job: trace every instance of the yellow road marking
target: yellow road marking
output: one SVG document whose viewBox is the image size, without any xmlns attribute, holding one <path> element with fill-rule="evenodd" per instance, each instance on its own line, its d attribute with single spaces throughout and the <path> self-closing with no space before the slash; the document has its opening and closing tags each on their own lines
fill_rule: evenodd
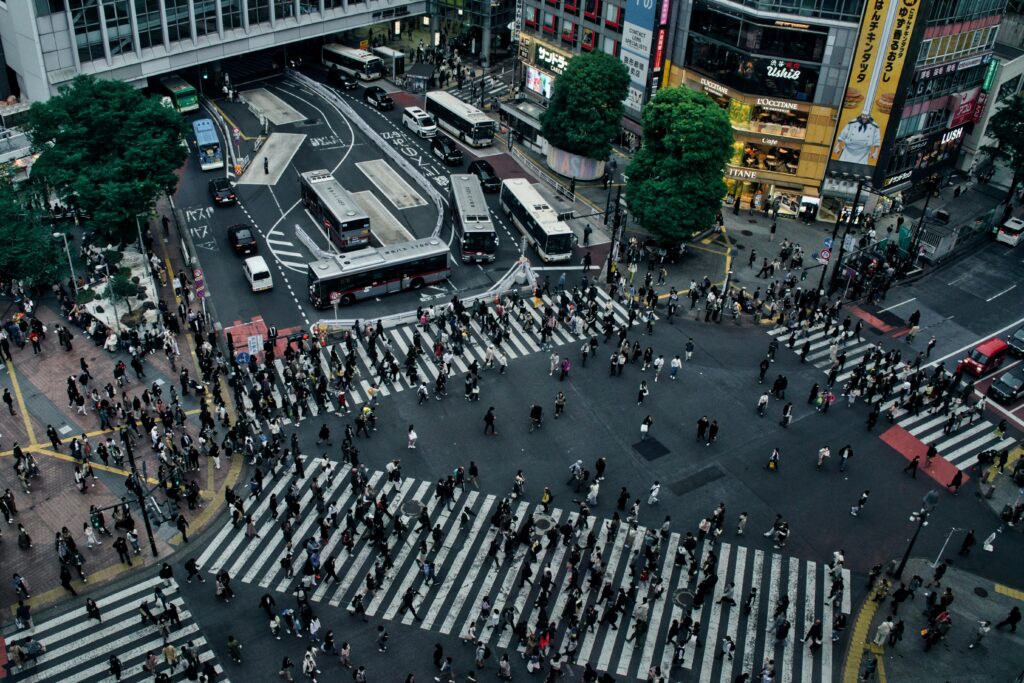
<svg viewBox="0 0 1024 683">
<path fill-rule="evenodd" d="M 212 100 L 207 100 L 210 105 L 216 110 L 233 129 L 239 130 L 239 137 L 244 140 L 248 141 L 256 139 L 256 138 L 241 133 L 241 127 L 235 124 L 229 116 Z"/>
<path fill-rule="evenodd" d="M 868 638 L 871 622 L 880 604 L 872 599 L 870 591 L 858 615 L 850 636 L 849 648 L 842 676 L 842 683 L 858 683 L 863 653 L 867 651 L 881 653 L 881 649 L 870 643 Z M 881 671 L 882 665 L 882 657 L 878 657 L 879 669 L 884 681 L 884 675 Z"/>
<path fill-rule="evenodd" d="M 72 456 L 48 449 L 40 446 L 33 447 L 33 452 L 51 457 L 68 462 L 78 463 L 78 461 Z M 91 464 L 94 469 L 121 475 L 128 476 L 130 472 L 122 468 L 105 465 L 101 463 L 92 462 Z M 160 481 L 148 476 L 147 483 L 155 485 Z"/>
<path fill-rule="evenodd" d="M 8 361 L 6 364 L 11 380 L 13 390 L 30 443 L 36 443 L 36 437 L 20 386 L 14 367 L 13 362 Z"/>
<path fill-rule="evenodd" d="M 995 591 L 1019 601 L 1024 601 L 1024 591 L 1018 590 L 1002 584 L 996 583 L 995 586 Z"/>
<path fill-rule="evenodd" d="M 694 249 L 710 253 L 724 256 L 728 254 L 728 250 L 721 250 L 703 246 L 699 245 L 692 244 L 687 247 Z"/>
</svg>

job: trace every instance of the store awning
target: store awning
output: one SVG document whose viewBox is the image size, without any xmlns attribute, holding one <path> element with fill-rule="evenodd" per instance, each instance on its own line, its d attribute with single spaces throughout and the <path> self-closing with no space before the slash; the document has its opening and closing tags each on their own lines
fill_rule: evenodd
<svg viewBox="0 0 1024 683">
<path fill-rule="evenodd" d="M 627 131 L 636 134 L 634 135 L 642 136 L 642 126 L 638 123 L 627 117 L 623 117 L 621 123 L 623 128 Z"/>
<path fill-rule="evenodd" d="M 432 77 L 435 71 L 435 67 L 430 64 L 420 62 L 420 63 L 415 64 L 406 71 L 406 76 L 415 79 L 428 80 Z"/>
<path fill-rule="evenodd" d="M 510 116 L 539 130 L 540 126 L 539 120 L 522 111 L 517 105 L 504 102 L 500 103 L 500 110 Z"/>
</svg>

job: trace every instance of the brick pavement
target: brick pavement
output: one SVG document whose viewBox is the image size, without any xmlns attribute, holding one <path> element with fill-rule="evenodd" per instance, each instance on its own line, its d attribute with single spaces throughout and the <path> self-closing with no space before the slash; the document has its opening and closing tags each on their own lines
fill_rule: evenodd
<svg viewBox="0 0 1024 683">
<path fill-rule="evenodd" d="M 41 354 L 33 354 L 30 344 L 20 350 L 12 346 L 13 361 L 0 370 L 0 388 L 9 387 L 17 399 L 14 417 L 4 412 L 0 421 L 0 457 L 0 487 L 13 490 L 19 513 L 14 524 L 23 524 L 33 540 L 32 549 L 17 548 L 17 526 L 6 526 L 8 547 L 5 577 L 16 571 L 26 578 L 33 591 L 32 605 L 37 608 L 54 602 L 67 595 L 57 579 L 59 564 L 55 561 L 53 539 L 64 525 L 70 529 L 84 557 L 89 588 L 122 574 L 128 567 L 120 563 L 108 537 L 101 538 L 104 545 L 89 549 L 81 526 L 89 517 L 89 505 L 110 506 L 124 494 L 125 469 L 93 462 L 96 480 L 83 496 L 74 486 L 72 456 L 52 449 L 45 428 L 52 423 L 64 442 L 84 434 L 94 446 L 108 433 L 99 429 L 97 414 L 80 415 L 67 406 L 66 377 L 80 374 L 79 359 L 84 357 L 96 379 L 91 385 L 101 387 L 113 380 L 112 371 L 117 359 L 131 360 L 126 353 L 109 353 L 93 343 L 82 331 L 61 320 L 56 301 L 43 299 L 35 313 L 49 329 Z M 235 483 L 243 465 L 238 457 L 218 471 L 210 461 L 186 476 L 197 480 L 202 490 L 202 509 L 184 512 L 191 522 L 190 534 L 195 534 L 219 512 L 224 499 L 216 493 Z M 41 476 L 31 481 L 31 493 L 24 493 L 14 472 L 11 448 L 15 442 L 35 457 Z M 178 385 L 176 374 L 162 353 L 147 356 L 144 381 Z M 171 523 L 153 530 L 160 561 L 173 551 L 181 539 Z M 135 453 L 138 467 L 145 465 L 152 486 L 158 463 L 145 435 Z M 192 377 L 199 377 L 190 335 L 179 336 L 180 363 L 188 366 Z M 182 400 L 189 416 L 185 426 L 194 437 L 198 430 L 198 401 L 192 395 Z M 59 322 L 75 333 L 71 353 L 59 347 L 53 329 Z M 133 510 L 143 548 L 142 563 L 135 562 L 135 568 L 153 563 L 139 510 Z M 159 240 L 155 248 L 173 270 L 178 257 Z M 0 592 L 0 605 L 15 605 L 16 599 L 7 582 Z M 138 394 L 143 386 L 129 369 L 130 383 L 125 389 L 130 397 Z M 166 287 L 161 294 L 174 298 L 173 290 Z M 113 520 L 107 511 L 107 526 L 113 531 Z M 83 591 L 83 582 L 75 581 L 76 590 Z"/>
</svg>

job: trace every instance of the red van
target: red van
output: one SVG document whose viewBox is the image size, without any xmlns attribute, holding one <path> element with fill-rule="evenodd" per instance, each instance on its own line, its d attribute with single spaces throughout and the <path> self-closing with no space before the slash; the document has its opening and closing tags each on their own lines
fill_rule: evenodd
<svg viewBox="0 0 1024 683">
<path fill-rule="evenodd" d="M 998 338 L 993 338 L 979 344 L 962 360 L 958 364 L 957 369 L 978 377 L 985 375 L 1001 366 L 1009 351 L 1009 345 L 1005 340 Z"/>
</svg>

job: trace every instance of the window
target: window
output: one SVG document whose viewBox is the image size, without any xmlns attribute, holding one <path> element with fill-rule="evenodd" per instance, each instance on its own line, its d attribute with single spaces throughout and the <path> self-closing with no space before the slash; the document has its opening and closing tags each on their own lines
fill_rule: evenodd
<svg viewBox="0 0 1024 683">
<path fill-rule="evenodd" d="M 770 21 L 758 21 L 744 14 L 714 8 L 701 1 L 694 3 L 693 15 L 690 25 L 690 31 L 752 54 L 780 57 L 792 60 L 821 62 L 828 36 L 828 30 L 813 26 L 798 30 L 779 27 Z"/>
<path fill-rule="evenodd" d="M 581 44 L 581 48 L 586 51 L 592 51 L 596 44 L 596 32 L 588 28 L 583 28 L 583 35 Z"/>
<path fill-rule="evenodd" d="M 97 0 L 69 0 L 69 9 L 71 13 L 79 59 L 82 63 L 106 58 L 105 57 L 100 26 L 100 18 Z"/>
<path fill-rule="evenodd" d="M 119 55 L 133 50 L 132 35 L 129 12 L 128 0 L 108 0 L 103 6 L 110 51 L 112 55 Z"/>
<path fill-rule="evenodd" d="M 188 0 L 165 0 L 166 13 L 169 39 L 172 43 L 191 39 L 191 32 L 188 7 Z"/>
<path fill-rule="evenodd" d="M 279 19 L 292 18 L 294 15 L 295 5 L 293 0 L 274 0 L 275 6 L 276 18 Z"/>
<path fill-rule="evenodd" d="M 767 95 L 808 102 L 813 98 L 819 73 L 818 66 L 789 60 L 755 57 L 739 48 L 728 47 L 716 41 L 691 33 L 686 48 L 686 66 L 702 72 L 714 80 L 749 94 Z"/>
<path fill-rule="evenodd" d="M 584 17 L 591 20 L 596 23 L 599 19 L 601 8 L 601 4 L 600 0 L 584 0 Z"/>
<path fill-rule="evenodd" d="M 578 13 L 579 7 L 579 0 L 565 0 L 563 7 L 565 12 L 568 13 L 574 14 Z"/>
<path fill-rule="evenodd" d="M 611 28 L 620 29 L 621 27 L 624 15 L 624 9 L 608 3 L 605 8 L 604 17 L 606 26 Z"/>
<path fill-rule="evenodd" d="M 248 5 L 249 24 L 253 25 L 265 22 L 269 22 L 270 16 L 270 9 L 269 4 L 270 0 L 249 0 Z"/>
<path fill-rule="evenodd" d="M 208 34 L 216 34 L 217 30 L 216 19 L 216 0 L 195 0 L 194 4 L 194 8 L 196 23 L 196 30 L 197 36 L 202 36 Z"/>
<path fill-rule="evenodd" d="M 64 12 L 64 0 L 35 0 L 36 12 L 37 16 L 44 16 L 55 13 L 60 13 Z"/>
<path fill-rule="evenodd" d="M 617 57 L 619 53 L 619 42 L 608 36 L 604 36 L 602 39 L 602 50 L 606 53 Z"/>
<path fill-rule="evenodd" d="M 139 44 L 140 50 L 163 44 L 163 37 L 160 19 L 159 0 L 134 0 L 139 34 Z"/>
<path fill-rule="evenodd" d="M 241 4 L 242 0 L 220 0 L 222 9 L 222 21 L 224 30 L 226 31 L 242 27 Z"/>
<path fill-rule="evenodd" d="M 556 15 L 550 12 L 544 12 L 544 18 L 543 31 L 549 34 L 553 34 L 557 32 L 558 19 Z"/>
<path fill-rule="evenodd" d="M 554 7 L 557 9 L 560 5 L 560 0 L 545 0 L 546 4 Z"/>
<path fill-rule="evenodd" d="M 562 27 L 562 31 L 561 35 L 562 41 L 571 45 L 575 45 L 578 35 L 578 26 L 570 21 L 565 21 Z"/>
<path fill-rule="evenodd" d="M 524 10 L 524 22 L 527 27 L 535 27 L 538 25 L 539 15 L 539 9 L 534 7 L 526 7 Z"/>
</svg>

